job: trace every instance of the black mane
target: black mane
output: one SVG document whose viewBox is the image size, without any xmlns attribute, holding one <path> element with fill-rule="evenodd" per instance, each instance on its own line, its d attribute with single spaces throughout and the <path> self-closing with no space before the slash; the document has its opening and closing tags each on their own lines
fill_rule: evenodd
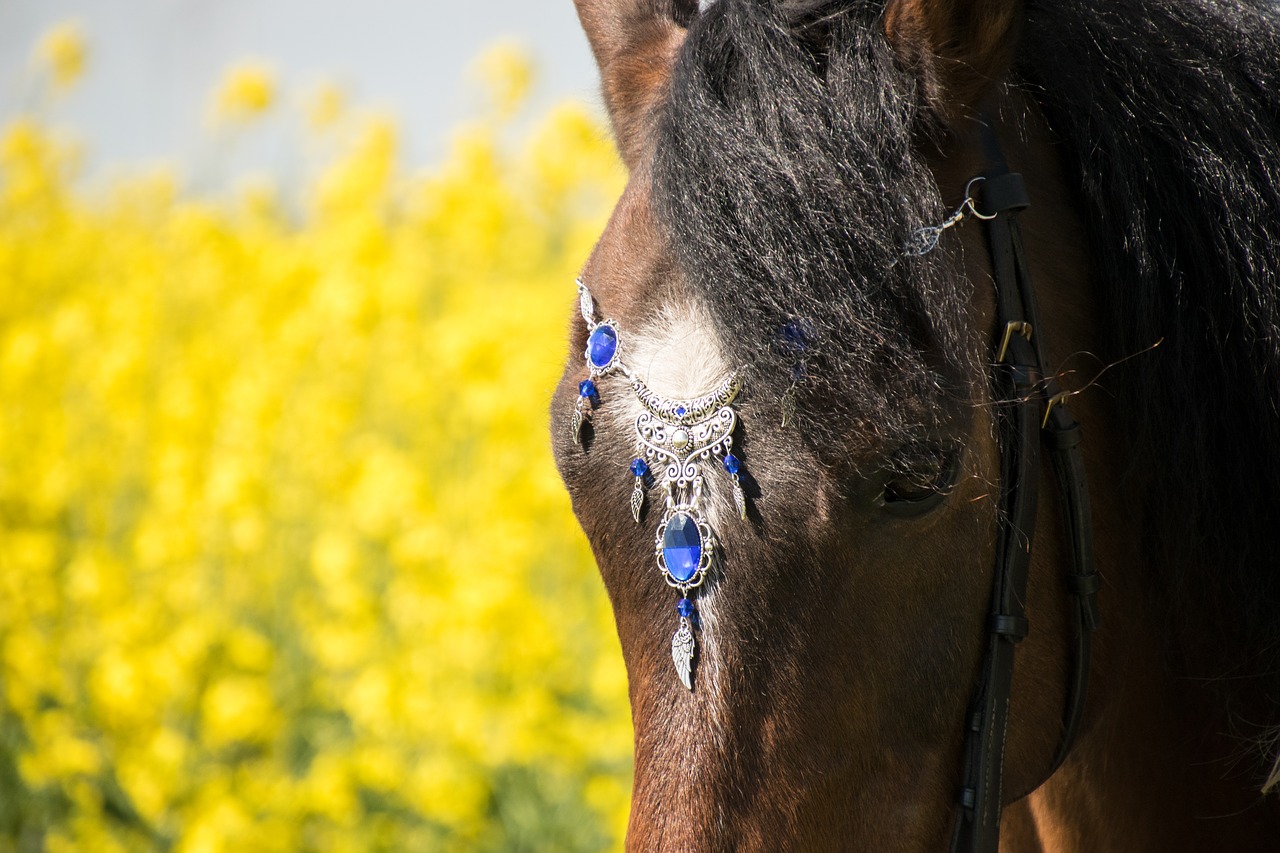
<svg viewBox="0 0 1280 853">
<path fill-rule="evenodd" d="M 1038 100 L 1068 153 L 1067 163 L 1081 189 L 1113 360 L 1162 344 L 1157 351 L 1124 364 L 1118 401 L 1134 469 L 1148 471 L 1146 549 L 1171 569 L 1167 582 L 1188 587 L 1183 598 L 1216 594 L 1224 613 L 1239 621 L 1255 655 L 1275 656 L 1280 630 L 1280 5 L 1262 0 L 1144 0 L 1128 3 L 1040 2 L 1031 4 L 1016 76 Z M 1253 666 L 1275 668 L 1275 659 L 1252 661 Z"/>
<path fill-rule="evenodd" d="M 1011 82 L 1036 99 L 1057 134 L 1088 225 L 1111 361 L 1124 361 L 1109 378 L 1129 445 L 1129 471 L 1141 472 L 1145 545 L 1173 598 L 1200 606 L 1213 596 L 1272 700 L 1280 705 L 1280 184 L 1280 6 L 1270 0 L 1030 0 Z M 977 344 L 966 339 L 963 292 L 941 250 L 923 260 L 901 257 L 907 233 L 943 215 L 937 187 L 913 147 L 933 126 L 917 81 L 895 61 L 881 32 L 882 4 L 844 0 L 719 0 L 693 23 L 674 70 L 671 101 L 660 123 L 654 163 L 655 196 L 689 285 L 705 294 L 741 364 L 753 364 L 753 387 L 781 397 L 798 354 L 793 340 L 777 331 L 804 317 L 808 371 L 800 387 L 808 440 L 830 443 L 852 428 L 889 447 L 945 420 L 970 395 Z"/>
</svg>

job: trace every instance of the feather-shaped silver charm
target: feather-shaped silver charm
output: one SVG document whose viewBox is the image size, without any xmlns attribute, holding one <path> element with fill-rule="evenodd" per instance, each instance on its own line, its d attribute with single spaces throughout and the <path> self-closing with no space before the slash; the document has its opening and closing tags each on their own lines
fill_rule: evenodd
<svg viewBox="0 0 1280 853">
<path fill-rule="evenodd" d="M 747 517 L 747 505 L 745 493 L 742 487 L 739 477 L 734 476 L 732 489 L 735 506 L 741 519 L 745 520 Z"/>
<path fill-rule="evenodd" d="M 595 312 L 593 299 L 590 293 L 580 279 L 576 283 L 578 288 L 580 300 L 580 313 L 586 323 L 590 326 L 595 322 L 594 318 Z"/>
<path fill-rule="evenodd" d="M 782 414 L 781 423 L 782 428 L 786 428 L 794 422 L 796 411 L 796 384 L 792 383 L 784 394 L 780 404 Z"/>
<path fill-rule="evenodd" d="M 635 483 L 631 499 L 631 508 L 633 517 L 636 522 L 640 522 L 645 495 L 644 488 L 644 476 L 636 476 Z"/>
<path fill-rule="evenodd" d="M 589 418 L 584 406 L 584 400 L 580 397 L 572 415 L 571 429 L 571 433 L 574 443 L 580 446 L 582 445 L 581 431 L 584 424 Z"/>
<path fill-rule="evenodd" d="M 687 689 L 692 690 L 692 666 L 695 647 L 695 639 L 688 619 L 681 617 L 680 625 L 672 640 L 672 656 L 679 678 Z"/>
</svg>

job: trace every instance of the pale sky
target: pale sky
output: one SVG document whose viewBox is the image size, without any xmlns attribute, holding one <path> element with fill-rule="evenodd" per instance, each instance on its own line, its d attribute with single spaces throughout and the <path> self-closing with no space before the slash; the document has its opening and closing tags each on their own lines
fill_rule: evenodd
<svg viewBox="0 0 1280 853">
<path fill-rule="evenodd" d="M 512 36 L 526 44 L 539 62 L 541 75 L 534 107 L 568 95 L 598 103 L 596 72 L 570 0 L 489 0 L 485 2 L 445 2 L 441 0 L 65 0 L 0 0 L 0 121 L 14 115 L 23 101 L 25 71 L 34 42 L 52 25 L 72 18 L 81 21 L 90 43 L 90 64 L 84 81 L 47 117 L 80 132 L 88 144 L 92 169 L 164 161 L 182 163 L 198 156 L 210 94 L 225 70 L 236 61 L 252 58 L 274 65 L 285 93 L 298 99 L 321 80 L 336 79 L 348 89 L 357 103 L 388 108 L 403 120 L 406 162 L 425 165 L 442 152 L 449 128 L 465 116 L 476 100 L 464 74 L 468 63 L 489 43 Z"/>
</svg>

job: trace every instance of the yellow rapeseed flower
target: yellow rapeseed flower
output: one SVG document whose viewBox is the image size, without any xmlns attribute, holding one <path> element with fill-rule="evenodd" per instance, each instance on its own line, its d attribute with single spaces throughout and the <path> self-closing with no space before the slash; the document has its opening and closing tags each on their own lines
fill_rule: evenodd
<svg viewBox="0 0 1280 853">
<path fill-rule="evenodd" d="M 276 79 L 274 71 L 264 63 L 256 61 L 245 61 L 231 68 L 224 76 L 215 94 L 213 104 L 213 117 L 217 123 L 243 123 L 253 120 L 271 108 L 276 98 Z"/>
<path fill-rule="evenodd" d="M 75 20 L 60 24 L 47 31 L 37 42 L 32 58 L 34 66 L 48 75 L 56 90 L 67 90 L 80 79 L 85 69 L 88 51 L 82 25 Z"/>
<path fill-rule="evenodd" d="M 473 77 L 480 82 L 492 106 L 500 118 L 506 118 L 512 115 L 526 100 L 534 82 L 534 65 L 528 51 L 518 42 L 511 40 L 503 40 L 488 48 L 473 64 L 471 71 Z"/>
<path fill-rule="evenodd" d="M 201 708 L 204 733 L 211 746 L 221 746 L 237 742 L 261 742 L 271 737 L 275 729 L 275 706 L 268 683 L 262 678 L 246 676 L 228 676 L 218 681 L 207 690 Z"/>
<path fill-rule="evenodd" d="M 74 152 L 34 119 L 12 123 L 0 136 L 0 303 L 0 501 L 17 521 L 0 532 L 0 711 L 11 734 L 0 739 L 0 763 L 21 768 L 12 793 L 27 832 L 53 850 L 341 850 L 606 849 L 620 846 L 631 764 L 625 676 L 608 605 L 550 457 L 545 408 L 562 364 L 573 278 L 625 179 L 599 115 L 571 105 L 553 111 L 518 145 L 491 107 L 423 178 L 402 168 L 394 116 L 344 113 L 332 161 L 296 184 L 297 206 L 271 180 L 217 203 L 182 192 L 173 178 L 123 178 L 94 193 L 74 183 Z M 244 121 L 269 109 L 277 94 L 270 70 L 243 66 L 229 74 L 218 105 L 226 121 Z M 528 63 L 505 47 L 482 62 L 511 112 L 529 88 Z"/>
</svg>

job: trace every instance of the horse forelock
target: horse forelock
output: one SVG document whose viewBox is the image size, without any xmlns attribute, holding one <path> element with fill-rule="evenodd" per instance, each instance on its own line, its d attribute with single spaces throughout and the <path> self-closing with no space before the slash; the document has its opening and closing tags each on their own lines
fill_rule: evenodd
<svg viewBox="0 0 1280 853">
<path fill-rule="evenodd" d="M 942 220 L 943 202 L 930 171 L 914 150 L 921 111 L 913 78 L 898 67 L 883 38 L 875 37 L 876 4 L 789 3 L 772 6 L 735 0 L 721 0 L 692 24 L 672 75 L 671 92 L 654 150 L 654 203 L 686 282 L 703 299 L 733 362 L 750 365 L 753 388 L 777 401 L 792 383 L 806 424 L 804 435 L 815 447 L 835 449 L 857 434 L 885 451 L 936 427 L 970 391 L 965 382 L 975 374 L 960 283 L 942 254 L 926 259 L 904 257 L 903 248 L 913 230 Z M 817 20 L 826 34 L 815 44 Z"/>
</svg>

